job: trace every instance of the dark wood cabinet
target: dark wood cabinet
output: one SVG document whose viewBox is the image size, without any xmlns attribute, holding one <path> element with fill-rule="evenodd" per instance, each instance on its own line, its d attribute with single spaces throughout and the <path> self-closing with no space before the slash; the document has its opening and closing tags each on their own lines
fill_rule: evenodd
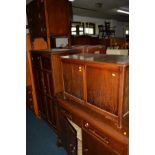
<svg viewBox="0 0 155 155">
<path fill-rule="evenodd" d="M 96 154 L 99 155 L 103 154 L 110 155 L 127 155 L 128 153 L 128 133 L 127 124 L 124 123 L 123 127 L 119 128 L 112 123 L 111 121 L 104 117 L 99 113 L 94 111 L 94 110 L 84 106 L 84 104 L 80 104 L 77 102 L 70 100 L 67 96 L 61 95 L 57 97 L 58 110 L 60 111 L 58 116 L 59 118 L 59 127 L 58 134 L 61 140 L 62 138 L 63 140 L 63 135 L 66 129 L 62 124 L 66 121 L 62 120 L 61 122 L 62 116 L 64 120 L 65 119 L 66 119 L 68 123 L 64 123 L 68 126 L 69 129 L 71 124 L 67 120 L 71 120 L 74 123 L 80 128 L 81 128 L 82 140 L 81 139 L 82 145 L 82 149 L 83 155 L 92 155 Z M 63 146 L 66 148 L 67 143 L 65 140 Z M 74 143 L 74 139 L 73 141 L 72 138 L 68 138 L 73 142 L 70 143 Z M 127 123 L 129 121 L 125 120 L 123 120 Z M 76 144 L 79 145 L 79 143 Z M 77 148 L 79 148 L 78 145 Z"/>
<path fill-rule="evenodd" d="M 116 122 L 117 126 L 121 128 L 122 126 L 122 119 L 128 115 L 128 77 L 129 71 L 128 60 L 128 56 L 124 56 L 99 54 L 77 54 L 79 55 L 74 55 L 67 57 L 62 57 L 63 72 L 64 82 L 64 90 L 65 94 L 69 96 L 76 101 L 80 99 L 81 101 L 78 103 L 84 103 L 88 107 L 103 114 L 106 117 Z"/>
<path fill-rule="evenodd" d="M 129 139 L 128 124 L 128 77 L 129 71 L 128 56 L 119 56 L 91 54 L 79 54 L 71 49 L 49 49 L 47 50 L 32 50 L 31 55 L 32 53 L 33 74 L 34 78 L 38 104 L 41 116 L 45 118 L 56 130 L 56 132 L 62 143 L 69 155 L 74 155 L 78 154 L 80 143 L 81 142 L 83 155 L 98 155 L 102 154 L 111 155 L 128 155 L 128 143 Z M 82 137 L 80 141 L 79 139 L 79 133 L 81 133 Z M 75 126 L 78 126 L 79 132 Z"/>
<path fill-rule="evenodd" d="M 61 60 L 60 56 L 70 54 L 75 54 L 74 50 L 68 49 L 48 49 L 46 50 L 32 50 L 31 53 L 32 60 L 33 74 L 35 86 L 35 90 L 37 95 L 37 101 L 39 109 L 39 114 L 40 112 L 41 117 L 45 118 L 55 129 L 57 120 L 56 115 L 56 106 L 55 101 L 54 99 L 56 94 L 62 92 L 63 90 L 62 68 L 61 64 Z"/>
<path fill-rule="evenodd" d="M 44 40 L 48 43 L 48 47 L 52 47 L 50 45 L 54 44 L 50 42 L 51 37 L 65 36 L 68 37 L 70 36 L 70 31 L 71 9 L 71 5 L 69 1 L 67 0 L 34 0 L 27 4 L 26 10 L 27 12 L 28 27 L 30 32 L 31 38 L 33 40 L 36 38 L 44 38 Z"/>
</svg>

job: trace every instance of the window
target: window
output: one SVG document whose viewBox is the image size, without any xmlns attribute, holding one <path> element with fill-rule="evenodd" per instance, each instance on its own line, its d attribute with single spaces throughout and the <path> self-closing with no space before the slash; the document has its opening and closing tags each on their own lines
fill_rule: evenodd
<svg viewBox="0 0 155 155">
<path fill-rule="evenodd" d="M 83 35 L 84 33 L 84 23 L 80 22 L 72 22 L 71 31 L 71 35 Z"/>
<path fill-rule="evenodd" d="M 93 23 L 86 23 L 85 26 L 85 34 L 89 34 L 94 35 L 95 33 L 95 24 Z"/>
<path fill-rule="evenodd" d="M 95 24 L 94 23 L 90 23 L 78 22 L 72 22 L 71 31 L 71 35 L 82 35 L 87 34 L 94 35 L 95 33 Z"/>
</svg>

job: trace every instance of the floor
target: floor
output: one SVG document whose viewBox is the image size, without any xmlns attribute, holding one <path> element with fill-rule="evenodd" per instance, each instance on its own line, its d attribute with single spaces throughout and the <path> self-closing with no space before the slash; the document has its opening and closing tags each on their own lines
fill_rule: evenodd
<svg viewBox="0 0 155 155">
<path fill-rule="evenodd" d="M 36 118 L 32 112 L 28 109 L 26 111 L 26 155 L 67 155 L 66 151 L 62 148 L 64 147 L 57 147 L 56 143 L 57 139 L 56 135 L 53 130 L 53 129 L 49 127 L 47 123 L 42 119 L 40 119 Z"/>
</svg>

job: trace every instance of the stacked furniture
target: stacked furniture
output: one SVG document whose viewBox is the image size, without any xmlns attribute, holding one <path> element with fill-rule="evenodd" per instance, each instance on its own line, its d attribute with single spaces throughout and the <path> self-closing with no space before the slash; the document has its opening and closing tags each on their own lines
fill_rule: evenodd
<svg viewBox="0 0 155 155">
<path fill-rule="evenodd" d="M 32 58 L 33 74 L 35 82 L 35 85 L 40 116 L 46 120 L 55 130 L 58 137 L 58 143 L 64 146 L 69 155 L 92 155 L 96 154 L 123 155 L 128 155 L 128 134 L 129 136 L 128 127 L 128 105 L 129 107 L 128 98 L 128 75 L 129 71 L 128 56 L 97 54 L 88 54 L 84 53 L 80 54 L 77 50 L 69 49 L 51 49 L 47 50 L 32 50 Z"/>
</svg>

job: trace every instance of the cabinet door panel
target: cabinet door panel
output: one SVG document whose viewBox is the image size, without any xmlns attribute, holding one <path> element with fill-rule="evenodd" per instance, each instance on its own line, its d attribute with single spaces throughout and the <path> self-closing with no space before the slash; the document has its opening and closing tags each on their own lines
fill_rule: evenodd
<svg viewBox="0 0 155 155">
<path fill-rule="evenodd" d="M 46 95 L 47 105 L 47 112 L 48 122 L 54 126 L 55 128 L 56 124 L 56 116 L 54 103 L 52 99 L 47 96 Z"/>
<path fill-rule="evenodd" d="M 47 110 L 45 109 L 47 109 L 46 105 L 46 101 L 43 93 L 39 91 L 35 92 L 37 93 L 37 100 L 39 108 L 39 110 L 41 114 L 41 117 L 42 115 L 45 119 L 47 114 Z"/>
<path fill-rule="evenodd" d="M 46 1 L 47 3 L 48 21 L 49 25 L 49 31 L 50 35 L 51 33 L 55 36 L 60 35 L 68 35 L 69 33 L 69 29 L 70 25 L 68 24 L 70 24 L 69 17 L 69 2 L 65 0 L 48 0 Z"/>
<path fill-rule="evenodd" d="M 44 87 L 43 80 L 43 78 L 41 70 L 39 69 L 34 66 L 33 69 L 33 73 L 35 84 L 36 90 L 38 90 L 42 91 Z"/>
<path fill-rule="evenodd" d="M 81 66 L 74 64 L 67 63 L 63 63 L 63 68 L 64 82 L 65 92 L 66 92 L 80 99 L 83 99 L 83 66 Z"/>
<path fill-rule="evenodd" d="M 49 72 L 44 71 L 43 73 L 44 77 L 44 88 L 45 94 L 49 95 L 50 96 L 54 95 L 53 81 L 52 83 L 53 80 L 52 75 L 52 74 L 53 73 Z"/>
<path fill-rule="evenodd" d="M 86 75 L 87 77 L 87 100 L 89 103 L 98 107 L 112 113 L 116 115 L 118 115 L 118 90 L 119 78 L 119 74 L 116 72 L 105 69 L 95 68 L 91 67 L 87 67 Z"/>
<path fill-rule="evenodd" d="M 83 137 L 82 143 L 83 141 L 83 155 L 119 155 L 118 153 L 113 150 L 113 149 L 108 147 L 104 144 L 98 140 L 93 136 L 84 131 L 83 130 L 83 135 L 82 139 Z"/>
<path fill-rule="evenodd" d="M 46 27 L 45 14 L 44 1 L 40 0 L 36 0 L 38 1 L 32 1 L 28 4 L 26 8 L 27 14 L 28 23 L 31 36 L 32 39 L 41 37 L 45 37 L 47 36 L 46 31 Z"/>
<path fill-rule="evenodd" d="M 76 139 L 77 135 L 76 130 L 74 129 L 65 116 L 61 113 L 59 119 L 60 117 L 60 131 L 61 129 L 60 135 L 62 142 L 66 149 L 68 153 L 68 155 L 77 155 L 77 137 Z"/>
</svg>

